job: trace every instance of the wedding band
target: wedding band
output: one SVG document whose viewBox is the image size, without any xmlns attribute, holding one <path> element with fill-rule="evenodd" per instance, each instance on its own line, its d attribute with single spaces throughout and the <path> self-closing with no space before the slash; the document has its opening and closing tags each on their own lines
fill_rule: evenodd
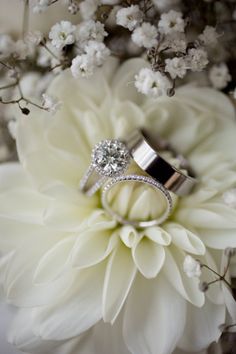
<svg viewBox="0 0 236 354">
<path fill-rule="evenodd" d="M 80 182 L 80 190 L 88 196 L 92 196 L 104 183 L 108 178 L 116 177 L 124 173 L 128 167 L 130 162 L 130 154 L 128 149 L 126 145 L 119 140 L 113 139 L 111 140 L 103 140 L 96 144 L 92 151 L 91 158 L 91 163 L 88 169 L 83 177 Z"/>
<path fill-rule="evenodd" d="M 141 169 L 154 179 L 163 185 L 168 190 L 179 196 L 188 195 L 196 183 L 193 173 L 186 162 L 188 162 L 181 155 L 177 155 L 175 151 L 168 144 L 161 149 L 167 149 L 176 155 L 176 156 L 188 171 L 189 175 L 184 173 L 169 163 L 159 154 L 158 147 L 158 139 L 154 140 L 148 132 L 142 128 L 134 131 L 126 140 L 126 144 L 130 152 L 132 158 Z"/>
<path fill-rule="evenodd" d="M 132 225 L 136 227 L 148 227 L 161 224 L 168 218 L 172 210 L 173 206 L 172 200 L 171 196 L 169 192 L 163 185 L 152 178 L 140 175 L 123 175 L 111 179 L 104 187 L 102 191 L 101 199 L 103 207 L 109 214 L 122 224 L 127 224 Z M 108 197 L 109 192 L 117 183 L 131 182 L 129 181 L 143 183 L 148 185 L 163 195 L 165 199 L 166 203 L 166 208 L 163 214 L 159 217 L 155 219 L 144 221 L 131 220 L 124 217 L 112 209 L 111 205 L 109 204 Z"/>
</svg>

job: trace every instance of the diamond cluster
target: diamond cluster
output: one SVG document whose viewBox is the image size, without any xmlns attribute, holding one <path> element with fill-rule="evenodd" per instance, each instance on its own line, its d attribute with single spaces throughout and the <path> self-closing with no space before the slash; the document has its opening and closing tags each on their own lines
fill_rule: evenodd
<svg viewBox="0 0 236 354">
<path fill-rule="evenodd" d="M 118 140 L 103 140 L 96 145 L 93 150 L 92 155 L 92 164 L 95 169 L 100 175 L 110 177 L 114 177 L 119 175 L 125 171 L 128 166 L 130 160 L 130 156 L 129 151 L 125 144 Z"/>
</svg>

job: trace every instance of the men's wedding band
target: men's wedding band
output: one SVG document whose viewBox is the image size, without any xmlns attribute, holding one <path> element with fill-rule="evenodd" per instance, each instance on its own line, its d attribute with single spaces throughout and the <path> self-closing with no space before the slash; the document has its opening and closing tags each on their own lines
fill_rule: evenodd
<svg viewBox="0 0 236 354">
<path fill-rule="evenodd" d="M 181 155 L 177 155 L 170 145 L 162 146 L 161 149 L 165 149 L 170 151 L 176 155 L 180 162 L 184 162 L 184 167 L 190 175 L 185 174 L 179 169 L 175 167 L 168 162 L 160 155 L 158 147 L 158 139 L 154 140 L 148 132 L 144 129 L 135 130 L 126 140 L 126 143 L 132 158 L 140 168 L 155 180 L 162 184 L 165 188 L 179 196 L 183 196 L 189 194 L 197 181 L 185 160 Z"/>
</svg>

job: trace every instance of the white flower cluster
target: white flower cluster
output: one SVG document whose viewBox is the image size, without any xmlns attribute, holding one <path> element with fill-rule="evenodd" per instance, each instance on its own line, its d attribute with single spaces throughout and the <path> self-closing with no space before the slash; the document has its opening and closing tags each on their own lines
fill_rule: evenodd
<svg viewBox="0 0 236 354">
<path fill-rule="evenodd" d="M 171 83 L 166 76 L 165 76 L 159 72 L 155 72 L 148 68 L 144 68 L 140 70 L 140 71 L 135 77 L 135 85 L 138 91 L 139 92 L 148 96 L 155 98 L 166 94 L 171 87 Z"/>
<path fill-rule="evenodd" d="M 206 23 L 200 26 L 195 30 L 193 24 L 195 20 L 190 14 L 186 17 L 186 12 L 182 12 L 181 0 L 147 0 L 133 1 L 109 0 L 30 0 L 29 4 L 34 12 L 41 12 L 58 2 L 66 6 L 71 14 L 79 13 L 80 22 L 64 20 L 54 24 L 47 35 L 37 31 L 25 35 L 24 39 L 15 41 L 7 34 L 0 34 L 0 59 L 12 58 L 15 62 L 23 60 L 33 61 L 33 65 L 39 72 L 48 70 L 55 75 L 66 68 L 70 68 L 73 77 L 89 77 L 95 72 L 97 67 L 103 66 L 108 57 L 112 54 L 122 59 L 135 56 L 143 56 L 148 64 L 137 73 L 134 78 L 134 85 L 140 93 L 155 98 L 165 95 L 172 96 L 181 79 L 188 80 L 185 76 L 192 72 L 199 72 L 205 70 L 209 63 L 208 77 L 204 79 L 215 88 L 221 90 L 227 87 L 232 78 L 226 63 L 228 59 L 224 55 L 224 51 L 219 44 L 224 31 L 218 33 L 215 27 Z M 213 53 L 218 52 L 218 56 Z"/>
<path fill-rule="evenodd" d="M 72 60 L 71 70 L 74 77 L 77 78 L 81 75 L 87 77 L 93 74 L 95 68 L 102 65 L 110 54 L 110 51 L 103 42 L 104 39 L 107 35 L 104 26 L 101 22 L 90 19 L 85 21 L 76 26 L 68 21 L 63 21 L 54 25 L 51 29 L 49 36 L 51 40 L 51 45 L 55 47 L 58 50 L 62 50 L 65 46 L 74 44 L 74 51 L 76 55 Z"/>
</svg>

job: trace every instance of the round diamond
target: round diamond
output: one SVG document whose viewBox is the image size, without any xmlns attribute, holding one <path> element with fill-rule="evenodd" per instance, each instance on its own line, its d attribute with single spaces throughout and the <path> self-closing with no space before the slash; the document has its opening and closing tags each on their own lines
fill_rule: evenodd
<svg viewBox="0 0 236 354">
<path fill-rule="evenodd" d="M 95 146 L 92 156 L 93 164 L 96 170 L 102 175 L 111 177 L 113 176 L 117 176 L 123 172 L 127 168 L 129 161 L 130 157 L 129 152 L 125 144 L 117 140 L 106 140 L 102 141 Z"/>
</svg>

